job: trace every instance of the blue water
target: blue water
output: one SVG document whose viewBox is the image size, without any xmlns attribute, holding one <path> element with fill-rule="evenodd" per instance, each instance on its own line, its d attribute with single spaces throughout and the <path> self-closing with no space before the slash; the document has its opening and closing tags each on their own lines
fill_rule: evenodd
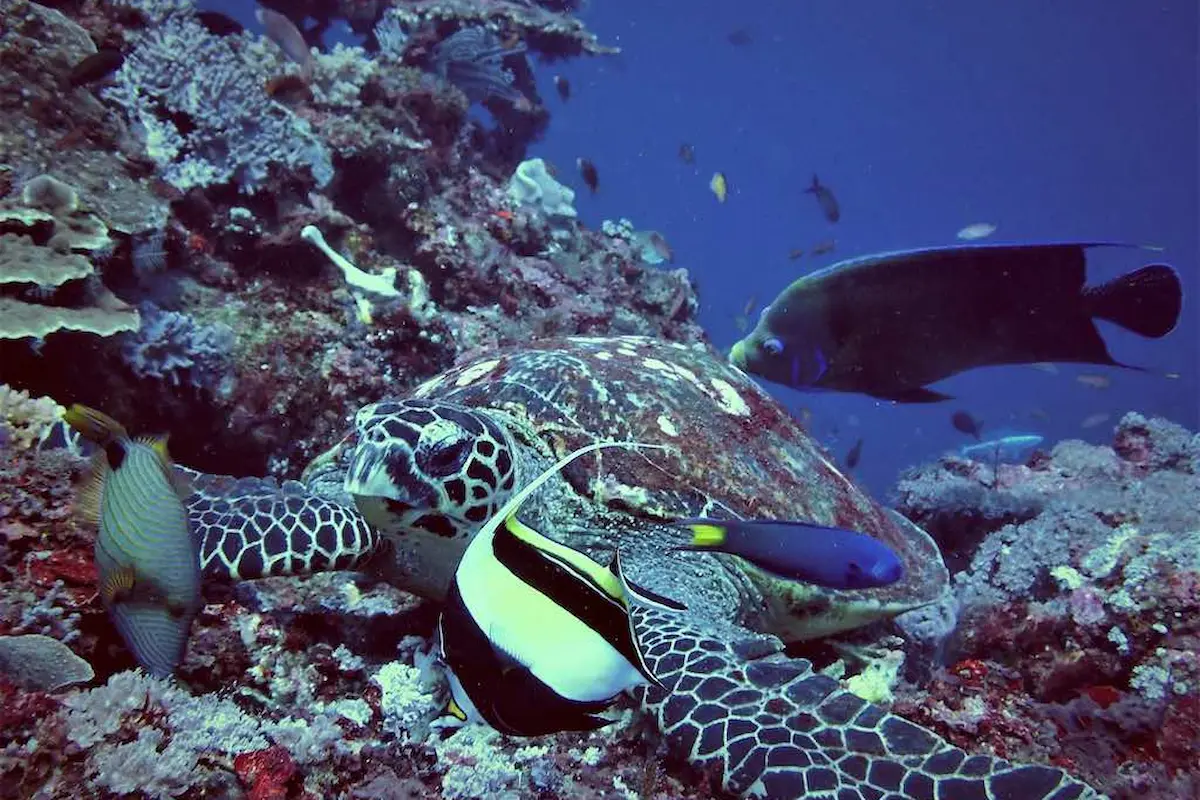
<svg viewBox="0 0 1200 800">
<path fill-rule="evenodd" d="M 859 477 L 877 493 L 890 485 L 898 469 L 966 442 L 948 423 L 954 409 L 968 409 L 991 427 L 1040 433 L 1048 438 L 1111 441 L 1111 427 L 1127 409 L 1162 415 L 1195 429 L 1200 421 L 1200 321 L 1198 160 L 1197 3 L 1186 0 L 1146 3 L 1020 0 L 994 4 L 878 0 L 738 3 L 643 0 L 593 3 L 582 16 L 603 41 L 623 48 L 620 57 L 571 61 L 539 69 L 539 84 L 554 113 L 550 132 L 534 152 L 568 169 L 579 155 L 595 161 L 602 183 L 595 198 L 576 180 L 580 215 L 590 226 L 621 215 L 664 233 L 700 289 L 702 323 L 716 345 L 726 350 L 739 336 L 734 320 L 753 295 L 760 308 L 799 274 L 842 258 L 886 250 L 953 244 L 957 230 L 976 221 L 1000 225 L 990 241 L 1111 240 L 1162 245 L 1163 254 L 1134 251 L 1094 252 L 1089 275 L 1097 283 L 1156 259 L 1176 264 L 1186 284 L 1185 319 L 1168 339 L 1150 342 L 1106 324 L 1104 331 L 1116 359 L 1148 367 L 1146 374 L 1110 369 L 1111 387 L 1101 391 L 1076 383 L 1074 375 L 1104 370 L 1063 367 L 1056 376 L 1022 366 L 974 370 L 938 385 L 957 401 L 925 407 L 899 406 L 853 395 L 803 393 L 771 385 L 769 390 L 792 410 L 810 409 L 815 430 L 839 455 L 864 438 Z M 828 224 L 805 189 L 815 171 L 843 205 L 841 222 Z M 788 261 L 788 252 L 835 237 L 838 249 L 826 257 Z M 717 169 L 727 174 L 731 195 L 722 206 L 707 189 Z M 553 95 L 550 77 L 557 72 L 570 78 L 574 93 L 565 106 Z M 683 141 L 695 146 L 696 163 L 688 167 L 676 155 Z M 739 28 L 751 34 L 751 43 L 735 47 L 726 37 Z M 1104 411 L 1112 420 L 1084 430 L 1081 421 Z"/>
<path fill-rule="evenodd" d="M 1197 240 L 1200 94 L 1196 68 L 1198 5 L 1187 0 L 1140 3 L 1022 0 L 991 4 L 878 0 L 771 0 L 755 3 L 596 0 L 580 15 L 604 43 L 620 46 L 622 54 L 535 66 L 541 93 L 553 113 L 548 135 L 530 153 L 548 159 L 577 191 L 576 206 L 588 226 L 622 217 L 664 234 L 700 289 L 702 323 L 715 345 L 725 350 L 740 336 L 734 320 L 752 302 L 751 319 L 795 277 L 840 259 L 881 251 L 954 244 L 958 229 L 982 221 L 1000 226 L 991 242 L 1097 240 L 1152 244 L 1166 249 L 1162 254 L 1133 250 L 1095 251 L 1089 261 L 1094 284 L 1156 259 L 1171 262 L 1182 272 L 1187 297 L 1182 323 L 1168 339 L 1150 342 L 1101 322 L 1116 360 L 1146 367 L 1145 373 L 1064 366 L 1055 375 L 1020 366 L 974 370 L 938 385 L 957 400 L 932 406 L 900 406 L 857 395 L 804 393 L 768 384 L 770 391 L 797 414 L 811 413 L 811 428 L 839 456 L 864 439 L 858 477 L 877 494 L 887 490 L 898 470 L 969 442 L 948 421 L 960 407 L 984 421 L 986 430 L 1108 442 L 1115 422 L 1129 409 L 1165 416 L 1195 430 L 1200 424 L 1200 245 Z M 838 195 L 843 219 L 828 224 L 806 188 L 815 172 Z M 591 158 L 600 172 L 600 191 L 592 197 L 573 169 L 577 157 Z M 789 251 L 835 238 L 836 252 L 789 261 Z M 729 201 L 720 205 L 707 187 L 718 169 L 729 178 Z M 1076 382 L 1076 375 L 1106 372 L 1113 383 L 1101 391 Z M 569 78 L 574 92 L 561 103 L 551 82 L 557 73 Z M 234 9 L 254 27 L 245 2 L 216 0 L 203 5 Z M 687 166 L 677 155 L 683 142 L 695 147 L 696 163 Z M 751 41 L 738 47 L 728 40 L 733 31 L 747 32 Z M 1083 420 L 1105 412 L 1111 419 L 1084 429 Z"/>
</svg>

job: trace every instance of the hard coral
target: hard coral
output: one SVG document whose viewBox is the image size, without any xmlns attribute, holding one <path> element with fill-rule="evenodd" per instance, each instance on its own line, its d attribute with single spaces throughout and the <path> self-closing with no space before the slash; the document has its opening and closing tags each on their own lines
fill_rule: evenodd
<svg viewBox="0 0 1200 800">
<path fill-rule="evenodd" d="M 1129 413 L 1117 428 L 1114 449 L 1064 441 L 1034 468 L 1007 466 L 997 488 L 969 463 L 953 458 L 908 474 L 900 483 L 901 509 L 926 525 L 935 536 L 960 548 L 955 588 L 961 617 L 948 651 L 958 665 L 923 688 L 908 689 L 900 706 L 950 737 L 982 737 L 998 753 L 1018 760 L 1039 759 L 1066 766 L 1114 796 L 1186 797 L 1200 786 L 1200 768 L 1194 758 L 1196 730 L 1184 720 L 1200 700 L 1200 665 L 1194 654 L 1200 639 L 1200 475 L 1196 471 L 1197 439 L 1179 426 Z M 1007 730 L 1000 742 L 992 733 Z M 1044 735 L 1050 725 L 1059 735 Z"/>
</svg>

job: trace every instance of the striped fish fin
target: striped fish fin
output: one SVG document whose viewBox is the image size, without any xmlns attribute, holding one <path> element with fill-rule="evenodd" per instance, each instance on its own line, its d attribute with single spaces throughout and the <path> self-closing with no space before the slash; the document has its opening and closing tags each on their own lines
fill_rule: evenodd
<svg viewBox="0 0 1200 800">
<path fill-rule="evenodd" d="M 99 594 L 102 601 L 105 605 L 111 604 L 119 597 L 123 597 L 131 593 L 135 585 L 136 577 L 135 567 L 126 565 L 111 571 L 103 578 L 99 588 Z"/>
<path fill-rule="evenodd" d="M 621 558 L 620 551 L 616 550 L 609 569 L 619 583 L 627 599 L 631 599 L 640 604 L 669 611 L 680 612 L 687 610 L 687 605 L 656 593 L 631 581 L 624 572 L 621 566 Z"/>
<path fill-rule="evenodd" d="M 139 664 L 150 673 L 158 677 L 168 677 L 183 658 L 192 619 L 171 614 L 167 609 L 158 606 L 123 603 L 116 603 L 109 609 L 115 624 L 123 639 Z"/>
<path fill-rule="evenodd" d="M 101 509 L 105 484 L 110 474 L 110 470 L 105 452 L 101 449 L 93 455 L 83 478 L 77 489 L 74 505 L 74 513 L 79 520 L 91 527 L 98 526 L 101 518 Z"/>
<path fill-rule="evenodd" d="M 164 476 L 178 497 L 183 500 L 188 499 L 194 491 L 194 486 L 192 481 L 186 473 L 176 469 L 169 453 L 168 444 L 169 434 L 155 437 L 139 437 L 136 441 L 149 447 L 159 459 Z"/>
<path fill-rule="evenodd" d="M 645 658 L 642 645 L 637 636 L 636 629 L 632 615 L 627 615 L 628 622 L 629 636 L 633 644 L 633 650 L 636 656 L 636 661 L 632 660 L 630 662 L 650 683 L 660 689 L 667 690 L 651 669 Z M 641 599 L 640 595 L 631 588 L 621 569 L 620 554 L 618 549 L 613 560 L 613 573 L 615 578 L 629 595 Z M 664 606 L 656 602 L 650 604 L 658 607 L 681 611 L 680 607 Z"/>
</svg>

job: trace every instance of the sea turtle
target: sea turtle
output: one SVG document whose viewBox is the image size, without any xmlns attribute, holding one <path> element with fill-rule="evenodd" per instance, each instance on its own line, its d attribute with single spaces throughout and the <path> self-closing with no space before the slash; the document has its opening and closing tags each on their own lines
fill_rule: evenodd
<svg viewBox="0 0 1200 800">
<path fill-rule="evenodd" d="M 696 765 L 719 768 L 727 789 L 750 796 L 866 798 L 1094 798 L 1094 791 L 1054 767 L 1016 765 L 988 756 L 968 756 L 926 730 L 842 690 L 836 680 L 814 672 L 808 660 L 784 657 L 782 641 L 808 638 L 858 626 L 935 600 L 949 577 L 932 540 L 913 524 L 877 505 L 843 475 L 793 419 L 759 387 L 706 348 L 639 337 L 550 339 L 476 356 L 416 388 L 404 399 L 378 401 L 359 410 L 348 437 L 312 463 L 298 483 L 197 475 L 189 506 L 207 574 L 237 579 L 348 568 L 370 557 L 372 570 L 399 587 L 435 599 L 440 598 L 471 535 L 521 484 L 564 453 L 596 440 L 652 442 L 670 451 L 606 450 L 578 460 L 537 494 L 521 514 L 541 531 L 597 557 L 618 547 L 638 583 L 689 604 L 686 615 L 638 609 L 635 620 L 652 668 L 666 687 L 638 690 L 672 746 Z M 904 561 L 905 579 L 882 590 L 834 591 L 776 579 L 734 556 L 669 552 L 684 536 L 666 522 L 693 516 L 745 516 L 807 519 L 869 532 L 890 544 Z"/>
</svg>

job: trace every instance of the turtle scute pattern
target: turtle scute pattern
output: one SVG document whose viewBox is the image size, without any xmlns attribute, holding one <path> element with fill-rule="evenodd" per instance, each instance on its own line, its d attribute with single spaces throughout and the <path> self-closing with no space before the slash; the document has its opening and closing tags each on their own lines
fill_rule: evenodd
<svg viewBox="0 0 1200 800">
<path fill-rule="evenodd" d="M 295 575 L 354 568 L 374 554 L 380 539 L 356 510 L 311 493 L 304 485 L 295 481 L 276 482 L 270 479 L 242 478 L 205 474 L 176 466 L 191 482 L 193 490 L 186 502 L 193 535 L 199 540 L 203 575 L 207 578 L 238 581 L 278 575 Z"/>
<path fill-rule="evenodd" d="M 635 612 L 635 625 L 649 665 L 666 688 L 644 687 L 643 704 L 654 714 L 671 748 L 697 766 L 713 766 L 721 772 L 726 789 L 739 795 L 784 800 L 792 798 L 828 798 L 846 800 L 1097 800 L 1098 793 L 1057 768 L 1034 765 L 1019 765 L 988 756 L 970 756 L 929 731 L 841 689 L 836 680 L 813 672 L 809 661 L 783 657 L 772 637 L 747 635 L 745 631 L 706 632 L 690 625 L 687 617 L 639 607 Z"/>
</svg>

